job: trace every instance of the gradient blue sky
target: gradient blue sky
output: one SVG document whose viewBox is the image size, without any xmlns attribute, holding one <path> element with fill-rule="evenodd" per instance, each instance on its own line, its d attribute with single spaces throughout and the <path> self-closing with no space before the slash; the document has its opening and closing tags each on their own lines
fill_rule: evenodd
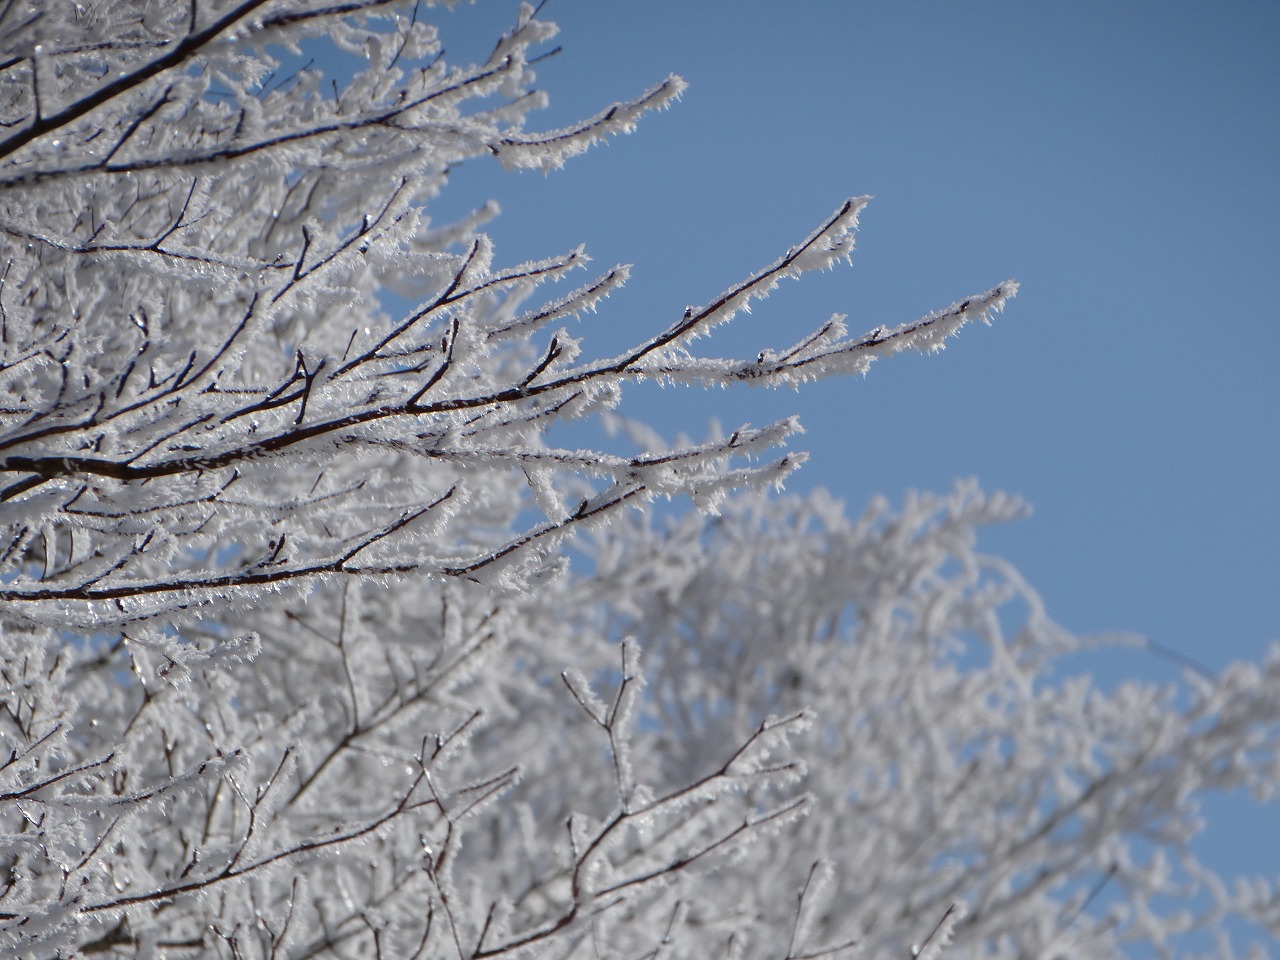
<svg viewBox="0 0 1280 960">
<path fill-rule="evenodd" d="M 561 24 L 563 52 L 538 68 L 553 105 L 531 125 L 551 127 L 577 120 L 677 72 L 691 84 L 681 104 L 552 175 L 504 174 L 484 162 L 459 170 L 438 210 L 457 212 L 492 195 L 505 212 L 490 228 L 501 262 L 511 263 L 585 244 L 599 263 L 634 262 L 633 282 L 580 328 L 588 352 L 605 352 L 657 329 L 782 252 L 851 194 L 872 193 L 853 265 L 779 290 L 712 353 L 782 346 L 838 310 L 855 331 L 905 321 L 1013 277 L 1023 289 L 993 328 L 966 329 L 941 355 L 884 360 L 863 380 L 839 380 L 792 392 L 630 391 L 623 409 L 698 433 L 713 415 L 729 426 L 800 414 L 811 460 L 791 487 L 827 486 L 857 512 L 874 492 L 898 501 L 908 488 L 944 490 L 959 476 L 1024 496 L 1036 509 L 1031 520 L 983 535 L 982 548 L 1012 560 L 1042 593 L 1053 616 L 1073 631 L 1131 630 L 1216 668 L 1235 658 L 1258 657 L 1280 634 L 1280 375 L 1280 5 L 1272 2 L 841 2 L 837 0 L 551 0 L 542 16 Z M 516 7 L 491 0 L 437 15 L 450 60 L 483 57 Z M 1256 831 L 1214 827 L 1213 848 L 1274 876 L 1279 832 L 1275 810 L 1264 814 L 1262 856 Z M 1167 677 L 1171 668 L 1147 655 L 1128 652 L 1107 661 L 1114 675 Z"/>
</svg>

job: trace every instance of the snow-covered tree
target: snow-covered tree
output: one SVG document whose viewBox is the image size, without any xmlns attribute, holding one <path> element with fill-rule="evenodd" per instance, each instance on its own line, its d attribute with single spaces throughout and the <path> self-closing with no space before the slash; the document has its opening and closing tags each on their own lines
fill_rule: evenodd
<svg viewBox="0 0 1280 960">
<path fill-rule="evenodd" d="M 967 321 L 989 319 L 1017 289 L 1008 281 L 915 321 L 851 337 L 838 316 L 788 347 L 740 360 L 701 356 L 694 343 L 786 279 L 848 259 L 862 199 L 848 200 L 776 260 L 613 357 L 582 349 L 567 327 L 626 281 L 623 265 L 574 283 L 583 250 L 504 267 L 481 230 L 491 206 L 456 224 L 431 221 L 431 204 L 454 165 L 475 157 L 547 171 L 681 94 L 676 76 L 569 129 L 529 133 L 524 118 L 543 102 L 530 65 L 555 29 L 526 5 L 483 64 L 449 66 L 423 6 L 383 0 L 113 0 L 0 5 L 0 952 L 15 956 L 399 957 L 773 955 L 956 950 L 982 956 L 1118 956 L 1127 940 L 1156 944 L 1234 912 L 1274 929 L 1280 905 L 1263 885 L 1229 891 L 1187 853 L 1198 789 L 1273 786 L 1280 660 L 1168 691 L 1132 687 L 1107 695 L 1051 671 L 1079 642 L 1051 624 L 1013 570 L 974 552 L 973 528 L 1014 515 L 1018 504 L 968 488 L 849 522 L 826 500 L 765 498 L 801 458 L 775 449 L 797 430 L 791 419 L 674 447 L 615 411 L 627 382 L 781 385 L 866 369 L 877 356 L 937 347 Z M 548 428 L 591 417 L 616 430 L 613 449 L 557 449 Z M 702 511 L 663 526 L 640 507 L 686 494 Z M 299 65 L 320 50 L 361 64 L 350 78 Z"/>
</svg>

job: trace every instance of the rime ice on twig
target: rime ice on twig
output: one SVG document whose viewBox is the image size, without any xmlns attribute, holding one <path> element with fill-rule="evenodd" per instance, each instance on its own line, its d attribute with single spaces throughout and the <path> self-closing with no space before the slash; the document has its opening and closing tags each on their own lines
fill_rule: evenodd
<svg viewBox="0 0 1280 960">
<path fill-rule="evenodd" d="M 542 574 L 563 537 L 654 497 L 686 495 L 710 511 L 735 487 L 778 485 L 802 458 L 767 451 L 797 429 L 791 421 L 649 458 L 547 448 L 542 437 L 550 423 L 608 412 L 628 381 L 785 384 L 864 368 L 876 356 L 906 348 L 933 349 L 968 319 L 987 319 L 1016 289 L 1011 283 L 883 335 L 853 339 L 833 320 L 789 350 L 749 361 L 697 359 L 689 346 L 788 279 L 850 259 L 862 197 L 847 200 L 811 234 L 772 263 L 618 356 L 594 360 L 562 324 L 595 309 L 627 279 L 628 267 L 614 266 L 569 293 L 540 294 L 589 262 L 584 250 L 503 267 L 480 227 L 491 208 L 456 225 L 434 226 L 426 213 L 453 163 L 493 151 L 508 165 L 552 168 L 602 138 L 631 130 L 642 113 L 668 105 L 684 88 L 675 77 L 576 126 L 542 135 L 523 131 L 523 117 L 540 102 L 530 89 L 529 49 L 555 33 L 527 8 L 484 63 L 448 68 L 434 29 L 378 0 L 340 7 L 252 0 L 232 9 L 151 5 L 143 28 L 122 20 L 92 39 L 80 22 L 42 18 L 40 61 L 24 59 L 23 26 L 15 25 L 9 77 L 16 90 L 0 151 L 0 241 L 5 265 L 0 300 L 0 513 L 4 603 L 29 624 L 108 626 L 217 603 L 249 604 L 269 592 L 354 576 L 438 575 L 517 585 Z M 272 44 L 292 46 L 321 34 L 370 66 L 331 91 L 311 66 L 284 74 Z M 473 522 L 526 489 L 545 518 L 513 529 L 511 519 Z M 388 316 L 378 291 L 389 284 L 414 305 Z M 40 90 L 17 79 L 24 66 L 49 81 Z M 362 11 L 387 28 L 371 30 L 352 19 Z"/>
</svg>

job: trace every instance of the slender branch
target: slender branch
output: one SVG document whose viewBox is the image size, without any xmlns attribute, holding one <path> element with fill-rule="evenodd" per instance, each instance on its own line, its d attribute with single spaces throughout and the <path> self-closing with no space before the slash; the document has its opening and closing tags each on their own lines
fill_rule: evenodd
<svg viewBox="0 0 1280 960">
<path fill-rule="evenodd" d="M 190 34 L 176 43 L 170 51 L 135 70 L 117 78 L 53 114 L 39 117 L 20 132 L 0 142 L 0 160 L 39 138 L 81 118 L 101 106 L 150 79 L 183 63 L 221 34 L 267 4 L 270 0 L 245 0 L 241 4 L 211 23 L 205 29 Z"/>
</svg>

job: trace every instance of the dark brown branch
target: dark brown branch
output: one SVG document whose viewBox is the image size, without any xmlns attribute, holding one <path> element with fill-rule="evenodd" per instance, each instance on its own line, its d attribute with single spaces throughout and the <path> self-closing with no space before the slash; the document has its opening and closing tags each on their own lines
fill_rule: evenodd
<svg viewBox="0 0 1280 960">
<path fill-rule="evenodd" d="M 329 123 L 287 132 L 265 139 L 176 156 L 172 155 L 107 164 L 97 161 L 74 167 L 37 169 L 0 180 L 0 188 L 16 185 L 29 186 L 62 177 L 95 173 L 118 174 L 219 164 L 292 144 L 336 134 L 341 134 L 381 127 L 396 130 L 406 129 L 392 125 L 397 118 L 440 97 L 498 74 L 510 66 L 510 60 L 505 60 L 495 68 L 470 75 L 460 82 L 378 113 L 360 116 L 348 121 Z M 18 149 L 31 139 L 49 132 L 59 126 L 37 123 L 9 141 L 0 142 L 0 160 L 5 156 L 4 146 L 15 140 L 23 140 L 8 152 Z M 246 0 L 245 6 L 262 4 L 268 0 Z M 93 103 L 93 108 L 105 102 L 109 97 Z M 30 134 L 36 127 L 40 128 L 38 134 Z M 133 85 L 128 83 L 120 92 Z"/>
<path fill-rule="evenodd" d="M 358 553 L 402 528 L 415 519 L 451 498 L 454 493 L 452 489 L 421 510 L 403 516 L 394 523 L 364 538 L 344 554 L 296 567 L 241 571 L 216 576 L 177 578 L 167 580 L 132 582 L 86 589 L 83 584 L 67 587 L 34 590 L 0 591 L 0 601 L 36 601 L 59 600 L 111 601 L 189 591 L 225 591 L 247 587 L 279 584 L 331 574 L 372 575 L 393 575 L 421 571 L 423 564 L 415 561 L 354 568 L 346 566 Z M 486 558 L 461 571 L 443 570 L 444 575 L 462 575 L 493 561 Z"/>
<path fill-rule="evenodd" d="M 189 35 L 179 42 L 167 53 L 137 69 L 109 83 L 51 115 L 38 118 L 25 129 L 0 143 L 0 161 L 35 140 L 84 116 L 118 96 L 154 77 L 183 63 L 220 34 L 266 4 L 270 0 L 247 0 L 202 30 Z"/>
<path fill-rule="evenodd" d="M 80 911 L 85 914 L 113 911 L 139 904 L 166 901 L 181 895 L 206 889 L 250 874 L 285 860 L 345 844 L 369 835 L 400 816 L 426 806 L 434 805 L 434 801 L 412 801 L 413 796 L 424 777 L 421 773 L 396 805 L 387 812 L 360 826 L 331 836 L 304 841 L 239 867 L 231 866 L 212 876 L 202 877 L 185 883 L 166 886 L 140 893 L 121 896 L 115 899 L 86 905 Z"/>
<path fill-rule="evenodd" d="M 416 406 L 422 398 L 426 394 L 443 379 L 452 362 L 460 326 L 460 321 L 456 317 L 452 320 L 449 331 L 444 338 L 443 350 L 445 355 L 439 366 L 425 382 L 422 387 L 406 401 L 406 407 L 411 408 Z"/>
</svg>

